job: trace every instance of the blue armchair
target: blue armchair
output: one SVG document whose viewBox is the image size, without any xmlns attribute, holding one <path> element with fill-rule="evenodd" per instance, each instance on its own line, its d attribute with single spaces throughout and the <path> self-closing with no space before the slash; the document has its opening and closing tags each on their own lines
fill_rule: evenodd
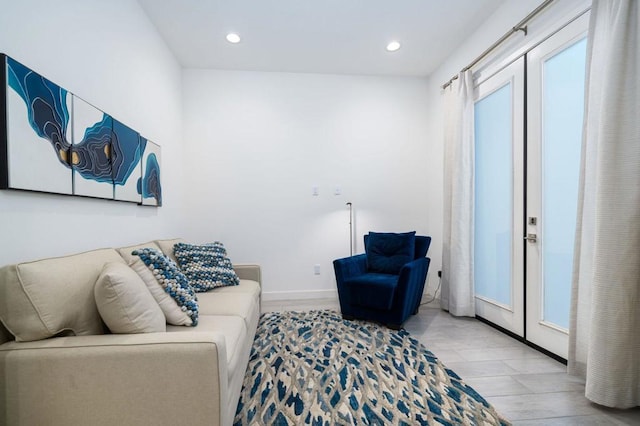
<svg viewBox="0 0 640 426">
<path fill-rule="evenodd" d="M 418 312 L 430 262 L 426 255 L 432 238 L 428 236 L 416 236 L 415 232 L 398 234 L 372 232 L 364 236 L 365 246 L 365 253 L 333 261 L 342 316 L 346 319 L 363 319 L 381 323 L 393 329 L 399 329 L 409 316 Z"/>
</svg>

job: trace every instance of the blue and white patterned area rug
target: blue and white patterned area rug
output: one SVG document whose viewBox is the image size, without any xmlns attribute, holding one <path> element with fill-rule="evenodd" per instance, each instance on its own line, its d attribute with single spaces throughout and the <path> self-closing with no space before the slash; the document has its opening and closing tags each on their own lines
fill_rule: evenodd
<svg viewBox="0 0 640 426">
<path fill-rule="evenodd" d="M 395 331 L 368 322 L 343 320 L 338 312 L 327 311 L 270 313 L 262 315 L 252 350 L 235 418 L 234 425 L 492 425 L 509 425 L 484 398 L 466 384 L 405 330 Z"/>
</svg>

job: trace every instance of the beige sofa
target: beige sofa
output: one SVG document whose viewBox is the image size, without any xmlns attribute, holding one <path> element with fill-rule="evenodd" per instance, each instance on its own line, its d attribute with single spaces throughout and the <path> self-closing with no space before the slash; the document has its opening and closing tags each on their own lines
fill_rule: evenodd
<svg viewBox="0 0 640 426">
<path fill-rule="evenodd" d="M 232 423 L 259 318 L 261 272 L 258 265 L 233 265 L 241 285 L 219 288 L 207 293 L 198 293 L 199 323 L 196 327 L 166 326 L 166 332 L 135 334 L 109 334 L 98 312 L 93 292 L 94 284 L 106 262 L 120 262 L 127 264 L 126 258 L 134 247 L 157 247 L 172 258 L 173 244 L 180 240 L 164 240 L 118 249 L 101 249 L 74 255 L 6 266 L 0 269 L 0 425 L 228 425 Z"/>
</svg>

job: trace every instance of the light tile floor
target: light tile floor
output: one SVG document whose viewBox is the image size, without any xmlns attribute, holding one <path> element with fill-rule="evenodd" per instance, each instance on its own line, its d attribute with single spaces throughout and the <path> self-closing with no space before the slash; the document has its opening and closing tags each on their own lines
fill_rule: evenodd
<svg viewBox="0 0 640 426">
<path fill-rule="evenodd" d="M 516 426 L 529 425 L 640 425 L 640 408 L 628 410 L 615 410 L 602 407 L 588 401 L 584 396 L 584 381 L 566 374 L 566 366 L 507 336 L 482 322 L 469 318 L 456 318 L 439 309 L 435 304 L 422 306 L 418 315 L 412 316 L 405 324 L 405 328 L 447 366 L 453 370 L 482 395 L 502 414 Z M 294 310 L 331 309 L 339 311 L 338 300 L 323 299 L 319 300 L 295 300 L 262 302 L 262 312 Z"/>
</svg>

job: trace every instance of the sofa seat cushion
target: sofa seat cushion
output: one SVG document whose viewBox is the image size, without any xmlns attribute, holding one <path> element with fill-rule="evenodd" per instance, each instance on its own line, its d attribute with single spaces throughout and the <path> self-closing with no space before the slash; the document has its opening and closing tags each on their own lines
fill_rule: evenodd
<svg viewBox="0 0 640 426">
<path fill-rule="evenodd" d="M 127 334 L 161 332 L 166 332 L 166 319 L 161 309 L 144 282 L 129 266 L 121 263 L 106 263 L 94 287 L 94 296 L 100 315 L 111 332 L 115 334 Z"/>
<path fill-rule="evenodd" d="M 368 308 L 387 310 L 391 309 L 398 280 L 398 276 L 394 275 L 374 273 L 368 273 L 346 280 L 345 285 L 349 288 L 351 299 L 353 304 Z"/>
<path fill-rule="evenodd" d="M 168 325 L 167 332 L 214 332 L 222 334 L 225 339 L 226 360 L 228 365 L 229 377 L 238 365 L 238 359 L 242 358 L 238 352 L 243 350 L 245 341 L 248 337 L 247 330 L 243 319 L 237 316 L 215 315 L 200 315 L 198 327 L 192 328 Z"/>
<path fill-rule="evenodd" d="M 239 285 L 235 286 L 228 286 L 217 288 L 214 293 L 221 294 L 248 294 L 253 296 L 257 300 L 260 298 L 261 290 L 260 284 L 257 282 L 252 280 L 240 279 Z"/>
<path fill-rule="evenodd" d="M 0 318 L 6 327 L 15 337 L 17 341 L 32 341 L 44 339 L 57 335 L 92 335 L 104 333 L 104 328 L 94 298 L 94 286 L 104 265 L 109 262 L 126 263 L 115 249 L 101 249 L 74 255 L 6 266 L 0 269 Z"/>
<path fill-rule="evenodd" d="M 235 293 L 222 293 L 215 290 L 205 293 L 198 293 L 199 308 L 201 315 L 222 315 L 237 316 L 243 319 L 248 328 L 255 312 L 259 312 L 259 301 L 250 294 Z"/>
</svg>

